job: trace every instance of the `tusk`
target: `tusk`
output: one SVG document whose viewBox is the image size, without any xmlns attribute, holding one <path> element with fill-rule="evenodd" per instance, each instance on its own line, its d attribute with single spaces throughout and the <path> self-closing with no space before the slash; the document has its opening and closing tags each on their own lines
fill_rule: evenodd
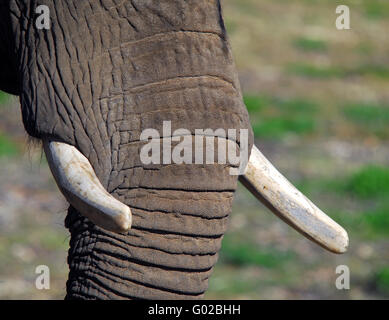
<svg viewBox="0 0 389 320">
<path fill-rule="evenodd" d="M 308 238 L 312 240 L 328 250 L 335 253 L 342 253 L 346 252 L 348 245 L 348 236 L 346 231 L 318 208 L 289 182 L 265 157 L 254 145 L 251 154 L 245 175 L 240 178 L 241 182 L 262 202 L 274 213 L 283 220 Z"/>
<path fill-rule="evenodd" d="M 49 165 L 57 184 L 59 188 L 69 203 L 83 215 L 99 226 L 110 231 L 121 233 L 128 231 L 131 227 L 132 218 L 130 208 L 116 199 L 106 191 L 100 182 L 87 158 L 74 147 L 65 143 L 44 140 L 43 145 Z"/>
</svg>

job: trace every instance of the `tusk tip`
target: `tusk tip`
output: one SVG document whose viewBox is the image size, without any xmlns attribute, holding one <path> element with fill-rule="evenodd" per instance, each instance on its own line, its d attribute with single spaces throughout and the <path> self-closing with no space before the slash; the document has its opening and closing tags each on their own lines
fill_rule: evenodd
<svg viewBox="0 0 389 320">
<path fill-rule="evenodd" d="M 131 227 L 132 223 L 132 217 L 130 208 L 112 196 L 102 185 L 88 159 L 77 149 L 73 146 L 68 144 L 49 140 L 44 140 L 44 148 L 48 161 L 51 170 L 59 188 L 70 204 L 83 215 L 96 225 L 106 230 L 118 233 L 127 233 Z"/>
<path fill-rule="evenodd" d="M 342 254 L 347 252 L 349 244 L 349 238 L 347 233 L 342 227 L 342 230 L 339 235 L 336 248 L 334 248 L 333 252 L 338 254 Z"/>
<path fill-rule="evenodd" d="M 253 146 L 246 173 L 241 181 L 252 193 L 274 213 L 283 220 L 309 239 L 326 249 L 334 253 L 341 254 L 347 251 L 349 243 L 348 235 L 346 231 L 316 206 L 305 196 L 299 191 L 275 168 L 255 146 Z"/>
<path fill-rule="evenodd" d="M 128 206 L 124 206 L 124 207 L 122 211 L 117 217 L 115 220 L 115 226 L 110 230 L 115 232 L 124 234 L 128 232 L 131 228 L 132 224 L 132 216 L 130 208 Z"/>
</svg>

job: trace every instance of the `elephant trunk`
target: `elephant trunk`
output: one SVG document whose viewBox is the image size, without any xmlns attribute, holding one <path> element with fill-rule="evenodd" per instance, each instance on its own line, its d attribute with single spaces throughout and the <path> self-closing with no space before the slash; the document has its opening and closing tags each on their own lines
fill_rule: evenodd
<svg viewBox="0 0 389 320">
<path fill-rule="evenodd" d="M 44 141 L 63 143 L 77 150 L 75 154 L 93 174 L 88 181 L 99 181 L 90 185 L 100 190 L 103 199 L 93 199 L 95 206 L 84 205 L 91 199 L 84 195 L 91 191 L 80 185 L 87 180 L 70 178 L 61 184 L 71 205 L 65 223 L 71 234 L 68 262 L 70 269 L 67 290 L 67 299 L 144 298 L 201 298 L 205 291 L 226 230 L 238 176 L 230 174 L 231 164 L 147 164 L 139 157 L 146 142 L 140 138 L 147 128 L 162 133 L 161 140 L 172 138 L 171 132 L 184 128 L 192 138 L 197 130 L 248 130 L 247 150 L 252 150 L 253 138 L 247 111 L 244 105 L 236 70 L 226 36 L 219 0 L 162 0 L 103 1 L 91 0 L 39 0 L 50 9 L 51 30 L 37 30 L 33 23 L 38 0 L 13 0 L 4 3 L 10 23 L 6 36 L 15 39 L 10 55 L 17 65 L 15 85 L 6 89 L 20 94 L 24 125 L 29 134 Z M 131 228 L 126 235 L 111 232 L 92 223 L 88 218 L 100 222 L 102 216 L 120 217 L 123 207 L 126 218 L 119 231 L 127 230 L 132 219 Z M 267 178 L 268 166 L 259 171 L 251 170 L 247 183 L 270 199 L 276 198 L 263 191 L 264 184 L 255 177 Z M 56 177 L 65 177 L 67 162 L 56 161 L 53 153 L 46 143 L 49 160 L 60 165 L 53 170 Z M 289 220 L 299 227 L 307 225 L 299 211 L 295 210 Z M 171 133 L 163 133 L 163 121 L 170 121 Z M 118 211 L 105 207 L 106 199 L 117 205 Z M 108 225 L 108 230 L 118 225 L 115 218 Z M 285 206 L 279 205 L 274 208 L 285 213 Z M 241 147 L 240 137 L 231 140 Z"/>
<path fill-rule="evenodd" d="M 222 238 L 227 228 L 233 195 L 236 185 L 236 178 L 230 178 L 226 168 L 213 166 L 199 168 L 195 166 L 188 166 L 186 176 L 181 174 L 181 179 L 166 179 L 172 172 L 182 170 L 182 166 L 172 165 L 166 169 L 148 171 L 141 168 L 139 176 L 145 177 L 138 186 L 129 185 L 116 188 L 113 195 L 132 208 L 133 224 L 128 234 L 124 235 L 110 232 L 93 225 L 71 208 L 66 219 L 66 226 L 70 229 L 71 237 L 68 260 L 70 271 L 67 286 L 67 299 L 162 299 L 193 299 L 202 298 L 207 288 L 212 269 L 217 260 Z"/>
<path fill-rule="evenodd" d="M 174 165 L 146 166 L 140 159 L 140 150 L 144 143 L 140 138 L 143 131 L 150 128 L 162 133 L 163 121 L 171 121 L 171 132 L 183 128 L 194 134 L 196 129 L 247 129 L 249 133 L 248 147 L 251 151 L 253 138 L 230 48 L 226 36 L 219 0 L 174 1 L 135 0 L 131 1 L 61 0 L 42 0 L 38 3 L 50 8 L 50 30 L 37 30 L 35 26 L 37 1 L 14 0 L 7 3 L 15 54 L 20 82 L 20 97 L 25 127 L 30 135 L 42 140 L 59 142 L 72 146 L 87 158 L 103 188 L 112 196 L 131 209 L 132 225 L 127 235 L 117 234 L 98 227 L 81 214 L 83 197 L 76 199 L 79 206 L 72 204 L 65 222 L 71 233 L 68 263 L 70 267 L 67 298 L 200 298 L 205 291 L 227 224 L 238 176 L 231 176 L 228 165 Z"/>
</svg>

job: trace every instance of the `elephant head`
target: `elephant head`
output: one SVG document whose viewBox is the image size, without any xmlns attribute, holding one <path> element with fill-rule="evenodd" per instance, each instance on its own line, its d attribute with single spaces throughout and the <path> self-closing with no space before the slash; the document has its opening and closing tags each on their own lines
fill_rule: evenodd
<svg viewBox="0 0 389 320">
<path fill-rule="evenodd" d="M 148 142 L 142 139 L 142 132 L 150 127 L 162 133 L 163 121 L 170 121 L 171 131 L 185 127 L 192 142 L 196 129 L 246 130 L 248 138 L 220 136 L 232 144 L 247 151 L 248 165 L 238 179 L 277 215 L 313 241 L 334 252 L 344 252 L 348 244 L 347 233 L 292 186 L 269 162 L 253 144 L 253 137 L 225 29 L 219 0 L 55 0 L 7 0 L 0 3 L 0 89 L 19 96 L 25 129 L 29 135 L 42 140 L 50 167 L 60 189 L 70 204 L 65 223 L 71 234 L 68 262 L 70 270 L 67 286 L 67 299 L 178 298 L 201 298 L 206 290 L 226 230 L 238 176 L 231 173 L 233 163 L 144 163 L 140 158 L 141 150 Z M 50 29 L 36 28 L 37 5 L 45 5 L 50 13 Z M 172 133 L 160 137 L 159 142 L 172 141 Z"/>
</svg>

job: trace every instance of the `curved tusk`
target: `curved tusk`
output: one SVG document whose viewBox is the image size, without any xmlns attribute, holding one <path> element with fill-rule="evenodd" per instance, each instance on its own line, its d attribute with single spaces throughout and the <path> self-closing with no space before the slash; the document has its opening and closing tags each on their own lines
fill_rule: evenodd
<svg viewBox="0 0 389 320">
<path fill-rule="evenodd" d="M 46 156 L 53 175 L 59 188 L 69 203 L 83 215 L 99 226 L 110 231 L 121 233 L 127 232 L 131 228 L 132 218 L 130 208 L 119 201 L 107 192 L 101 184 L 87 158 L 73 146 L 65 143 L 44 140 L 43 143 Z"/>
<path fill-rule="evenodd" d="M 347 232 L 339 225 L 318 208 L 289 182 L 265 157 L 254 145 L 253 147 L 245 175 L 240 177 L 241 182 L 262 202 L 274 213 L 283 220 L 311 240 L 312 240 L 328 250 L 335 253 L 342 253 L 346 252 L 349 242 Z"/>
</svg>

